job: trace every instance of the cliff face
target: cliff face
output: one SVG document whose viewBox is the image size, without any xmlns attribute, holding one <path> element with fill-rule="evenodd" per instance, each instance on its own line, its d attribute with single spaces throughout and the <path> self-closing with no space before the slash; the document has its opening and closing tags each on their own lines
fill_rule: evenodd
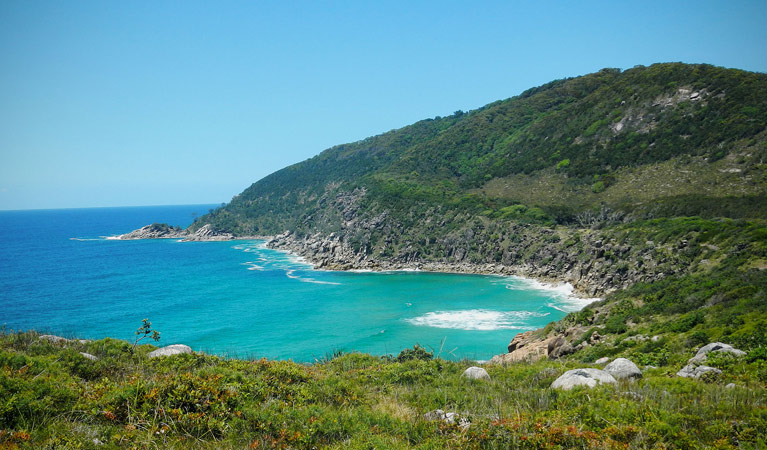
<svg viewBox="0 0 767 450">
<path fill-rule="evenodd" d="M 634 244 L 622 242 L 620 232 L 584 229 L 548 228 L 534 226 L 512 225 L 501 231 L 495 228 L 460 229 L 433 242 L 434 254 L 428 256 L 407 248 L 389 257 L 373 256 L 365 252 L 365 248 L 355 248 L 350 242 L 360 229 L 354 228 L 328 235 L 317 234 L 301 236 L 287 231 L 267 241 L 270 248 L 286 250 L 302 255 L 322 269 L 341 270 L 357 269 L 372 270 L 418 269 L 430 271 L 500 274 L 525 276 L 545 280 L 570 282 L 582 295 L 598 296 L 641 282 L 650 282 L 689 269 L 689 260 L 680 256 L 671 245 L 648 242 Z"/>
</svg>

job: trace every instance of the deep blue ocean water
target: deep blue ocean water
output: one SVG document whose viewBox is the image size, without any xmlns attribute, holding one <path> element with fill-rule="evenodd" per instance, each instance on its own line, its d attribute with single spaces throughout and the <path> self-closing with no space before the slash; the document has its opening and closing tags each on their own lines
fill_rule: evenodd
<svg viewBox="0 0 767 450">
<path fill-rule="evenodd" d="M 516 333 L 540 327 L 589 302 L 569 296 L 567 287 L 547 287 L 531 281 L 512 277 L 404 272 L 370 273 L 317 271 L 296 256 L 265 248 L 262 241 L 180 242 L 173 240 L 122 241 L 105 239 L 157 221 L 186 226 L 214 205 L 18 211 L 0 211 L 0 323 L 7 331 L 33 329 L 69 337 L 130 339 L 146 317 L 161 334 L 160 346 L 184 342 L 195 350 L 237 357 L 262 357 L 311 361 L 339 350 L 392 355 L 417 343 L 429 347 L 449 358 L 487 359 L 506 350 L 507 343 Z"/>
</svg>

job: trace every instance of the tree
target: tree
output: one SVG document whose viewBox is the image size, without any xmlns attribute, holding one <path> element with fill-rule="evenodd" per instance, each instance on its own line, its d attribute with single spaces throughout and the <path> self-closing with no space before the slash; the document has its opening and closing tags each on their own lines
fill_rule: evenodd
<svg viewBox="0 0 767 450">
<path fill-rule="evenodd" d="M 141 321 L 143 322 L 142 326 L 138 328 L 136 332 L 135 331 L 136 338 L 130 350 L 131 355 L 134 355 L 135 348 L 140 341 L 148 337 L 156 341 L 160 341 L 160 332 L 151 329 L 151 322 L 146 318 Z"/>
</svg>

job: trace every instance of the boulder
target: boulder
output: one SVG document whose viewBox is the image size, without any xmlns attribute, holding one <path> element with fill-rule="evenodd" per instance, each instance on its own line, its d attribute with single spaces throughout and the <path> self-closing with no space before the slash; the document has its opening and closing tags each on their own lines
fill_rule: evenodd
<svg viewBox="0 0 767 450">
<path fill-rule="evenodd" d="M 83 352 L 80 352 L 81 355 L 85 358 L 93 361 L 97 361 L 98 359 L 97 357 L 91 354 Z"/>
<path fill-rule="evenodd" d="M 536 337 L 532 331 L 517 334 L 510 343 L 508 347 L 509 353 L 495 356 L 490 360 L 489 364 L 505 364 L 520 361 L 535 361 L 547 357 L 556 358 L 576 351 L 567 341 L 563 336 L 558 335 L 549 337 L 542 340 Z"/>
<path fill-rule="evenodd" d="M 697 379 L 706 373 L 722 374 L 721 370 L 711 367 L 703 365 L 689 364 L 677 372 L 677 376 Z"/>
<path fill-rule="evenodd" d="M 595 361 L 594 360 L 594 364 L 598 364 L 601 365 L 606 364 L 611 360 L 607 357 L 604 357 L 600 358 Z"/>
<path fill-rule="evenodd" d="M 705 346 L 698 350 L 695 356 L 687 362 L 691 364 L 698 363 L 704 363 L 707 359 L 708 353 L 715 352 L 723 352 L 732 354 L 735 356 L 744 356 L 746 353 L 727 344 L 716 342 L 705 345 Z"/>
<path fill-rule="evenodd" d="M 192 350 L 189 346 L 181 344 L 175 344 L 160 348 L 152 352 L 147 355 L 149 358 L 153 358 L 163 356 L 168 356 L 175 355 L 179 354 L 192 353 Z"/>
<path fill-rule="evenodd" d="M 463 372 L 462 376 L 471 379 L 475 379 L 490 380 L 490 376 L 484 368 L 473 366 L 468 368 Z"/>
<path fill-rule="evenodd" d="M 56 344 L 61 344 L 69 342 L 69 339 L 54 335 L 40 335 L 38 339 L 43 340 Z"/>
<path fill-rule="evenodd" d="M 567 390 L 577 386 L 582 386 L 593 387 L 601 383 L 616 383 L 616 379 L 611 375 L 603 370 L 591 368 L 582 368 L 567 371 L 559 377 L 552 383 L 551 388 Z"/>
<path fill-rule="evenodd" d="M 604 371 L 609 373 L 616 379 L 625 379 L 642 378 L 642 371 L 631 361 L 625 358 L 617 358 L 605 367 Z"/>
</svg>

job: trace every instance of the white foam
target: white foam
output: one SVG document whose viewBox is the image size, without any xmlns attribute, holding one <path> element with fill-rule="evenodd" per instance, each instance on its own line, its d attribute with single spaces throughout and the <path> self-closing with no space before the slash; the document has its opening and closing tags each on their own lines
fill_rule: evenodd
<svg viewBox="0 0 767 450">
<path fill-rule="evenodd" d="M 102 241 L 110 238 L 106 238 L 103 237 L 99 238 L 69 238 L 70 240 L 77 241 L 84 241 L 82 242 L 89 241 Z"/>
<path fill-rule="evenodd" d="M 481 309 L 473 309 L 471 310 L 445 311 L 430 312 L 418 317 L 405 319 L 409 323 L 418 326 L 466 330 L 480 330 L 484 331 L 505 329 L 514 330 L 530 329 L 526 319 L 546 316 L 550 314 L 527 311 L 500 311 Z"/>
<path fill-rule="evenodd" d="M 301 282 L 330 285 L 341 285 L 341 283 L 312 279 L 314 278 L 307 278 L 295 275 L 295 270 L 287 270 L 285 275 L 289 278 L 297 280 Z"/>
<path fill-rule="evenodd" d="M 569 283 L 546 283 L 527 278 L 512 276 L 508 276 L 501 282 L 505 283 L 505 287 L 510 290 L 534 290 L 544 292 L 549 296 L 559 301 L 559 304 L 548 303 L 547 306 L 560 311 L 568 313 L 579 310 L 591 303 L 600 300 L 600 298 L 589 298 L 579 297 L 574 294 L 574 287 Z"/>
</svg>

